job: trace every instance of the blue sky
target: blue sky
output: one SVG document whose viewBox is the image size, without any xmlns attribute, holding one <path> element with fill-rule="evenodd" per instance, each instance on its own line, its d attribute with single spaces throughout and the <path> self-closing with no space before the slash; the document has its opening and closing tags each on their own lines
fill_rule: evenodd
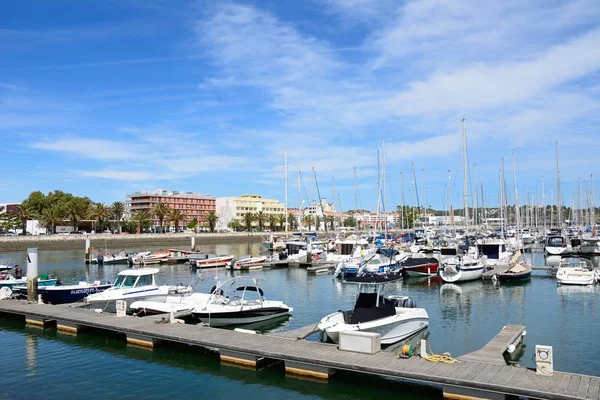
<svg viewBox="0 0 600 400">
<path fill-rule="evenodd" d="M 583 188 L 588 187 L 591 173 L 600 178 L 600 4 L 597 0 L 480 2 L 469 0 L 445 1 L 431 0 L 402 2 L 393 0 L 215 1 L 182 2 L 162 1 L 7 1 L 0 6 L 0 130 L 4 168 L 0 182 L 0 202 L 21 201 L 32 191 L 60 189 L 107 203 L 124 199 L 127 192 L 162 188 L 209 193 L 217 197 L 251 193 L 284 200 L 283 166 L 284 148 L 288 149 L 290 207 L 297 206 L 296 170 L 301 170 L 304 184 L 301 198 L 317 198 L 312 170 L 316 172 L 321 196 L 340 204 L 343 210 L 354 208 L 356 167 L 360 206 L 375 210 L 377 203 L 377 152 L 385 139 L 386 207 L 401 203 L 400 174 L 404 173 L 405 201 L 415 203 L 410 164 L 414 163 L 420 200 L 442 209 L 450 169 L 453 203 L 462 202 L 461 118 L 466 118 L 471 177 L 484 184 L 487 204 L 497 204 L 499 170 L 502 157 L 506 157 L 506 177 L 512 194 L 511 154 L 514 150 L 521 204 L 528 191 L 541 200 L 544 174 L 547 202 L 556 183 L 554 144 L 558 140 L 564 203 L 571 204 L 573 181 L 581 178 Z"/>
</svg>

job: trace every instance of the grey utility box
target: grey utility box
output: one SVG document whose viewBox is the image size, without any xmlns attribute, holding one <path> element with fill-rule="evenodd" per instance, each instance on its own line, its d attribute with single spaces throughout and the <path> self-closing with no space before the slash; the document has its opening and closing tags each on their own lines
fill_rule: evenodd
<svg viewBox="0 0 600 400">
<path fill-rule="evenodd" d="M 361 353 L 374 354 L 381 350 L 381 335 L 378 333 L 359 331 L 342 331 L 339 335 L 339 350 L 348 351 Z"/>
</svg>

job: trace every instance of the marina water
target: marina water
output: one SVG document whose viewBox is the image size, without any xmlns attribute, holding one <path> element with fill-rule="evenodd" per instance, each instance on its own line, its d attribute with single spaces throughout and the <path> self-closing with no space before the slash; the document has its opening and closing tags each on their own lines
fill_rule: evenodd
<svg viewBox="0 0 600 400">
<path fill-rule="evenodd" d="M 408 399 L 441 398 L 441 391 L 435 388 L 349 373 L 337 373 L 327 385 L 287 377 L 279 369 L 249 370 L 220 364 L 218 358 L 197 348 L 169 344 L 150 351 L 127 346 L 122 338 L 112 333 L 83 332 L 75 336 L 59 334 L 55 331 L 26 327 L 20 319 L 0 318 L 0 338 L 5 382 L 19 382 L 5 387 L 0 398 L 67 398 L 95 396 L 122 398 L 163 398 L 167 396 L 182 398 L 272 398 L 379 399 L 391 397 Z M 410 279 L 386 285 L 386 294 L 400 293 L 412 297 L 429 312 L 429 328 L 412 342 L 426 336 L 434 353 L 450 352 L 455 357 L 481 348 L 507 324 L 525 324 L 528 334 L 516 360 L 523 366 L 534 367 L 533 356 L 535 344 L 553 345 L 555 370 L 596 375 L 600 372 L 600 359 L 596 352 L 600 323 L 600 288 L 557 286 L 556 279 L 545 271 L 534 271 L 531 281 L 508 285 L 495 285 L 491 281 L 444 284 L 438 278 Z M 327 274 L 310 275 L 303 269 L 285 268 L 247 273 L 259 280 L 267 298 L 284 301 L 295 309 L 291 318 L 256 328 L 272 330 L 292 329 L 315 323 L 323 316 L 339 309 L 350 309 L 353 305 L 357 289 L 356 285 L 344 284 Z M 81 251 L 39 251 L 39 272 L 54 274 L 64 283 L 86 280 L 114 281 L 117 273 L 126 267 L 122 265 L 83 265 Z M 184 264 L 160 266 L 159 284 L 192 283 L 198 292 L 208 292 L 217 278 L 222 280 L 234 274 L 223 269 L 201 270 L 201 279 Z M 204 252 L 222 254 L 260 254 L 261 244 L 222 244 L 198 247 Z M 25 252 L 1 254 L 15 263 L 26 265 Z M 547 264 L 542 252 L 527 254 L 534 266 Z M 131 248 L 126 251 L 159 250 L 159 248 Z M 121 249 L 108 249 L 115 253 Z"/>
</svg>

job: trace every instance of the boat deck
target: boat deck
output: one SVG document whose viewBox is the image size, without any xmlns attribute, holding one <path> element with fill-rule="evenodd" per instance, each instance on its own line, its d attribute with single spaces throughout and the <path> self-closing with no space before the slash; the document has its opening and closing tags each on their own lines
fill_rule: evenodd
<svg viewBox="0 0 600 400">
<path fill-rule="evenodd" d="M 161 323 L 156 318 L 118 317 L 114 315 L 65 306 L 56 306 L 13 300 L 2 300 L 0 304 L 0 313 L 25 316 L 26 323 L 41 326 L 54 326 L 58 329 L 76 333 L 79 329 L 90 328 L 113 331 L 124 334 L 130 344 L 150 347 L 161 342 L 174 342 L 203 347 L 219 353 L 222 361 L 233 362 L 256 367 L 263 362 L 283 362 L 286 370 L 290 375 L 300 374 L 325 379 L 338 370 L 397 378 L 429 384 L 439 385 L 450 398 L 465 396 L 484 398 L 503 398 L 507 395 L 548 399 L 600 399 L 600 377 L 559 372 L 549 376 L 536 375 L 535 371 L 496 362 L 485 356 L 478 359 L 468 355 L 455 364 L 435 363 L 416 357 L 401 360 L 395 352 L 382 351 L 372 355 L 338 350 L 337 345 L 291 339 L 280 334 L 257 335 L 222 329 L 192 325 Z M 491 343 L 509 343 L 508 335 L 515 335 L 520 329 L 504 329 Z M 483 352 L 500 354 L 501 348 L 486 348 Z"/>
</svg>

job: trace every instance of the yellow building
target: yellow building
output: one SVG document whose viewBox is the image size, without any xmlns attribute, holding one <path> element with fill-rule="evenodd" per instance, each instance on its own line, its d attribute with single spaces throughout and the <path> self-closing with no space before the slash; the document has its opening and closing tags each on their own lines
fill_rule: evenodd
<svg viewBox="0 0 600 400">
<path fill-rule="evenodd" d="M 239 197 L 224 197 L 216 199 L 216 212 L 219 217 L 217 229 L 224 229 L 228 227 L 233 220 L 237 221 L 240 226 L 245 226 L 245 215 L 249 213 L 255 216 L 259 214 L 263 216 L 263 227 L 270 227 L 269 218 L 272 215 L 277 218 L 276 226 L 279 227 L 279 220 L 280 216 L 284 215 L 285 207 L 279 200 L 262 198 L 262 196 L 256 195 L 243 195 Z M 258 227 L 260 223 L 255 219 L 252 224 L 253 227 Z"/>
</svg>

